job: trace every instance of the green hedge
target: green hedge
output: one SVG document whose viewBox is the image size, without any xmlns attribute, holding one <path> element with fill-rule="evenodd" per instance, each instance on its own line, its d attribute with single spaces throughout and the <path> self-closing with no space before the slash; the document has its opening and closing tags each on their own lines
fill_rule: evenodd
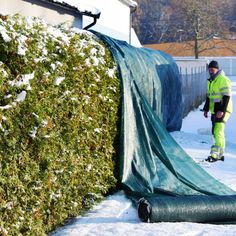
<svg viewBox="0 0 236 236">
<path fill-rule="evenodd" d="M 120 82 L 117 76 L 116 66 L 108 50 L 95 36 L 85 31 L 77 31 L 48 25 L 40 19 L 27 19 L 17 15 L 1 17 L 0 22 L 0 162 L 0 235 L 44 235 L 62 223 L 69 217 L 80 214 L 110 190 L 116 186 L 116 179 L 114 175 L 114 162 L 116 154 L 115 142 L 117 137 L 118 109 L 120 102 Z"/>
</svg>

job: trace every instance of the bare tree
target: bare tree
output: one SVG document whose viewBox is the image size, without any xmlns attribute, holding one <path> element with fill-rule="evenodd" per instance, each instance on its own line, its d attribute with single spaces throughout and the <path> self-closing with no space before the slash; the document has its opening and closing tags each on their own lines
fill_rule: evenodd
<svg viewBox="0 0 236 236">
<path fill-rule="evenodd" d="M 182 1 L 176 0 L 171 0 L 174 7 L 176 19 L 179 23 L 179 28 L 175 30 L 185 33 L 185 38 L 189 40 L 193 40 L 194 41 L 193 45 L 194 49 L 195 58 L 199 58 L 199 53 L 209 49 L 206 46 L 208 41 L 213 39 L 217 37 L 223 37 L 225 30 L 223 18 L 224 14 L 222 13 L 228 6 L 228 0 L 221 0 L 219 5 L 219 1 L 215 0 L 180 0 Z M 209 47 L 213 47 L 212 43 Z"/>
<path fill-rule="evenodd" d="M 172 27 L 171 15 L 173 11 L 170 2 L 172 0 L 136 0 L 138 3 L 138 7 L 132 16 L 132 24 L 142 44 L 153 43 L 158 43 L 172 41 L 173 37 L 172 31 L 171 27 Z"/>
</svg>

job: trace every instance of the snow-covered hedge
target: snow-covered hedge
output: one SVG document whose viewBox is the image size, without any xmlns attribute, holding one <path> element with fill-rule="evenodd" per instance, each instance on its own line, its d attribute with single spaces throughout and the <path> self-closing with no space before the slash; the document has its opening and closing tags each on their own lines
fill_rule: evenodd
<svg viewBox="0 0 236 236">
<path fill-rule="evenodd" d="M 115 143 L 117 134 L 118 110 L 120 99 L 120 84 L 117 74 L 116 66 L 108 50 L 95 36 L 85 31 L 72 30 L 51 26 L 39 19 L 27 19 L 17 15 L 12 16 L 2 16 L 0 20 L 0 235 L 43 235 L 50 231 L 63 222 L 68 217 L 80 214 L 96 200 L 116 185 L 114 174 Z"/>
</svg>

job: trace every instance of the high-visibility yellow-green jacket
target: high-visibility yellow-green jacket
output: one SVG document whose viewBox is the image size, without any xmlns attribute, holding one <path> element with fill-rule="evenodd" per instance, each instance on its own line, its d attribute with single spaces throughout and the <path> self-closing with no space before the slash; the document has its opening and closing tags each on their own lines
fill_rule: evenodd
<svg viewBox="0 0 236 236">
<path fill-rule="evenodd" d="M 212 114 L 216 113 L 218 111 L 222 111 L 232 113 L 233 108 L 232 103 L 231 84 L 231 82 L 229 78 L 225 75 L 223 71 L 219 71 L 219 72 L 213 80 L 211 79 L 212 78 L 208 79 L 208 87 L 207 96 L 209 99 L 209 109 Z M 226 108 L 223 108 L 222 106 L 223 100 L 223 96 L 229 96 L 230 98 Z"/>
</svg>

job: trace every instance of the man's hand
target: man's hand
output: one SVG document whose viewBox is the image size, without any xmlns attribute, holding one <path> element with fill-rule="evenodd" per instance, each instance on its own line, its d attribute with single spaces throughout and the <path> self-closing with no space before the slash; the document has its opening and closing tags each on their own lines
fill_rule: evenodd
<svg viewBox="0 0 236 236">
<path fill-rule="evenodd" d="M 208 118 L 208 112 L 206 111 L 205 110 L 203 114 L 205 118 Z"/>
<path fill-rule="evenodd" d="M 222 118 L 224 116 L 224 112 L 220 111 L 219 110 L 216 114 L 216 118 Z"/>
</svg>

